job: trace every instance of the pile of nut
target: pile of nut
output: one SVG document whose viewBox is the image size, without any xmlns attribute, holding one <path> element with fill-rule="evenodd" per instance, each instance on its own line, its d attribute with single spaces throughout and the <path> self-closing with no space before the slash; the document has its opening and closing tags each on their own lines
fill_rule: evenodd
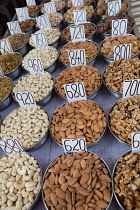
<svg viewBox="0 0 140 210">
<path fill-rule="evenodd" d="M 51 28 L 44 28 L 46 29 L 39 30 L 36 32 L 34 33 L 36 34 L 41 33 L 45 33 L 46 40 L 48 44 L 49 45 L 50 45 L 57 41 L 60 37 L 60 33 L 59 29 Z M 35 45 L 34 41 L 33 40 L 32 35 L 29 40 L 29 44 L 34 47 Z"/>
<path fill-rule="evenodd" d="M 98 53 L 98 49 L 97 45 L 93 42 L 89 41 L 80 41 L 76 42 L 72 42 L 66 45 L 60 50 L 60 54 L 59 54 L 61 62 L 62 62 L 67 65 L 71 65 L 70 64 L 68 53 L 68 50 L 85 49 L 86 60 L 87 64 L 89 62 L 96 57 Z"/>
<path fill-rule="evenodd" d="M 12 89 L 12 83 L 10 79 L 11 78 L 5 77 L 0 77 L 0 102 L 4 100 L 10 93 Z"/>
<path fill-rule="evenodd" d="M 65 1 L 63 0 L 56 0 L 58 1 L 54 1 L 56 10 L 57 12 L 63 9 L 66 5 Z M 44 13 L 46 13 L 45 8 L 43 5 L 41 8 L 41 12 Z M 45 0 L 40 3 L 42 4 L 47 3 L 51 1 L 46 0 L 48 1 Z"/>
<path fill-rule="evenodd" d="M 126 44 L 131 44 L 132 48 L 131 46 L 131 57 L 132 57 L 140 53 L 140 42 L 139 38 L 133 35 L 132 36 L 130 35 L 118 35 L 114 37 L 110 37 L 104 40 L 101 46 L 101 53 L 110 58 L 113 58 L 114 56 L 114 46 L 116 46 Z"/>
<path fill-rule="evenodd" d="M 86 38 L 88 38 L 93 35 L 96 31 L 96 26 L 94 24 L 90 23 L 85 23 L 81 24 L 78 25 L 84 25 L 85 37 Z M 63 39 L 70 41 L 71 41 L 70 27 L 75 25 L 70 25 L 72 26 L 69 26 L 65 29 L 63 30 L 62 35 Z"/>
<path fill-rule="evenodd" d="M 63 15 L 59 13 L 49 13 L 48 16 L 49 20 L 51 24 L 51 26 L 55 26 L 62 22 L 63 18 Z"/>
<path fill-rule="evenodd" d="M 27 30 L 31 27 L 33 27 L 35 24 L 35 20 L 31 19 L 27 19 L 24 21 L 19 22 L 20 27 L 22 32 L 26 31 Z"/>
<path fill-rule="evenodd" d="M 124 12 L 120 14 L 115 16 L 111 16 L 107 17 L 99 22 L 97 25 L 99 32 L 107 34 L 111 34 L 112 32 L 112 20 L 121 19 L 127 19 L 127 31 L 131 29 L 133 27 L 134 23 L 134 19 L 135 18 L 131 17 Z"/>
<path fill-rule="evenodd" d="M 42 107 L 38 106 L 36 106 L 32 107 L 18 108 L 13 111 L 6 117 L 1 126 L 1 130 L 0 137 L 2 139 L 14 139 L 12 138 L 18 139 L 23 147 L 23 148 L 27 149 L 34 146 L 35 145 L 39 142 L 40 142 L 47 132 L 48 130 L 49 123 L 48 116 L 46 112 Z"/>
<path fill-rule="evenodd" d="M 104 73 L 104 76 L 105 82 L 108 87 L 114 91 L 118 92 L 123 93 L 123 82 L 126 80 L 139 79 L 140 77 L 140 60 L 138 59 L 126 59 L 128 60 L 122 59 L 117 60 L 119 61 L 115 61 L 110 64 L 106 69 Z"/>
<path fill-rule="evenodd" d="M 66 97 L 65 91 L 64 90 L 64 86 L 62 85 L 67 84 L 79 82 L 83 82 L 86 91 L 86 95 L 88 96 L 96 91 L 99 87 L 101 83 L 101 76 L 98 70 L 92 66 L 88 65 L 84 66 L 80 66 L 72 67 L 66 70 L 61 73 L 60 74 L 56 79 L 55 87 L 57 91 L 61 96 Z"/>
<path fill-rule="evenodd" d="M 113 108 L 112 109 L 109 114 L 109 124 L 112 131 L 115 135 L 117 137 L 121 140 L 126 143 L 131 144 L 131 133 L 136 132 L 138 132 L 140 129 L 140 97 L 139 95 L 135 95 L 129 98 L 123 98 L 117 101 Z"/>
<path fill-rule="evenodd" d="M 27 43 L 28 43 L 29 39 L 29 38 L 28 34 L 21 33 L 19 34 L 14 34 L 8 37 L 8 41 L 9 40 L 13 50 L 14 51 L 20 48 Z"/>
<path fill-rule="evenodd" d="M 30 5 L 32 6 L 27 6 L 29 17 L 31 17 L 35 15 L 40 11 L 40 7 L 36 5 Z"/>
<path fill-rule="evenodd" d="M 99 139 L 103 132 L 104 132 L 106 125 L 106 118 L 103 110 L 95 103 L 91 101 L 83 100 L 79 101 L 76 101 L 71 103 L 67 103 L 63 105 L 54 112 L 51 123 L 50 130 L 53 137 L 58 143 L 62 144 L 62 139 L 83 138 L 87 139 L 86 140 L 87 145 L 89 145 L 93 143 L 98 139 Z"/>
<path fill-rule="evenodd" d="M 7 156 L 3 156 L 0 160 L 0 166 L 1 164 L 0 171 L 0 209 L 3 210 L 10 210 L 14 209 L 21 210 L 19 209 L 25 210 L 30 209 L 30 208 L 37 196 L 40 190 L 41 184 L 41 170 L 36 159 L 29 154 L 25 153 L 13 153 Z"/>
<path fill-rule="evenodd" d="M 97 4 L 97 5 L 96 11 L 97 15 L 103 16 L 102 15 L 108 16 L 108 3 L 105 3 L 105 0 L 99 0 Z M 122 13 L 120 12 L 126 11 L 127 7 L 128 7 L 128 3 L 126 1 L 122 1 L 121 6 L 121 8 L 117 14 Z M 108 0 L 108 2 L 115 1 L 113 0 Z"/>
<path fill-rule="evenodd" d="M 53 210 L 57 209 L 72 210 L 70 209 L 82 210 L 86 209 L 89 210 L 96 209 L 100 209 L 105 210 L 108 206 L 110 202 L 111 198 L 112 191 L 111 186 L 111 178 L 108 170 L 103 162 L 98 155 L 92 153 L 86 152 L 85 153 L 79 152 L 80 153 L 67 154 L 63 154 L 53 161 L 49 167 L 45 175 L 44 179 L 43 188 L 44 200 L 48 209 L 53 209 Z"/>
<path fill-rule="evenodd" d="M 50 66 L 51 65 L 57 60 L 58 56 L 58 50 L 57 52 L 56 48 L 48 46 L 49 47 L 40 47 L 29 51 L 28 55 L 27 53 L 22 62 L 22 64 L 23 68 L 28 71 L 30 71 L 30 70 L 27 63 L 27 59 L 33 58 L 37 58 L 41 59 L 42 63 L 44 69 Z"/>
<path fill-rule="evenodd" d="M 93 0 L 83 0 L 84 4 L 84 5 L 88 5 L 92 4 Z M 70 8 L 73 7 L 72 0 L 68 0 L 67 2 L 67 6 Z"/>
<path fill-rule="evenodd" d="M 118 160 L 118 164 L 117 164 L 114 176 L 115 187 L 115 191 L 123 208 L 126 209 L 132 209 L 136 210 L 140 209 L 140 153 L 133 153 L 129 152 L 126 154 Z"/>
<path fill-rule="evenodd" d="M 80 6 L 72 7 L 72 8 L 67 10 L 67 11 L 64 15 L 64 17 L 65 21 L 70 22 L 74 22 L 74 16 L 73 11 L 76 10 L 80 10 L 85 9 L 86 11 L 86 17 L 87 19 L 92 17 L 94 13 L 94 9 L 92 5 L 88 6 Z"/>
<path fill-rule="evenodd" d="M 13 91 L 13 95 L 18 92 L 32 92 L 33 96 L 36 102 L 44 98 L 45 97 L 52 91 L 54 83 L 53 80 L 52 76 L 47 72 L 40 76 L 39 74 L 30 72 L 31 73 L 24 76 L 16 83 L 14 88 Z"/>
</svg>

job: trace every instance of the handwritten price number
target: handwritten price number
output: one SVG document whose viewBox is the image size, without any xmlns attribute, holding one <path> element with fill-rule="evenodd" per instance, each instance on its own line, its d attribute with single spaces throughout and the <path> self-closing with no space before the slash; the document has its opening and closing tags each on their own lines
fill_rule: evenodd
<svg viewBox="0 0 140 210">
<path fill-rule="evenodd" d="M 32 59 L 28 59 L 27 62 L 28 66 L 30 70 L 31 71 L 39 74 L 42 75 L 44 74 L 44 70 L 41 60 L 39 58 L 36 58 Z"/>
<path fill-rule="evenodd" d="M 20 106 L 22 108 L 30 106 L 36 106 L 36 103 L 33 96 L 31 92 L 19 92 L 15 94 L 16 99 L 17 99 Z"/>
<path fill-rule="evenodd" d="M 55 4 L 54 2 L 47 2 L 49 3 L 45 3 L 44 5 L 46 13 L 47 14 L 52 13 L 56 13 L 56 9 Z"/>
<path fill-rule="evenodd" d="M 78 25 L 76 26 L 71 26 L 70 28 L 71 38 L 73 42 L 80 41 L 85 41 L 85 34 L 84 25 Z"/>
<path fill-rule="evenodd" d="M 8 39 L 4 39 L 0 40 L 0 48 L 1 54 L 5 54 L 7 52 L 13 52 L 13 50 L 10 43 Z"/>
<path fill-rule="evenodd" d="M 81 23 L 85 23 L 86 21 L 86 10 L 75 10 L 73 11 L 74 15 L 74 23 L 77 25 Z"/>
<path fill-rule="evenodd" d="M 117 0 L 117 1 L 108 2 L 108 16 L 115 16 L 117 13 L 121 8 L 121 0 Z"/>
<path fill-rule="evenodd" d="M 86 152 L 87 150 L 86 144 L 86 140 L 83 138 L 79 139 L 70 139 L 62 140 L 63 145 L 64 149 L 64 150 L 66 154 L 73 153 L 81 151 Z"/>
<path fill-rule="evenodd" d="M 73 102 L 79 100 L 87 100 L 86 96 L 85 87 L 84 89 L 84 84 L 83 82 L 79 82 L 77 83 L 65 84 L 64 87 L 65 92 L 68 100 L 68 102 Z"/>
<path fill-rule="evenodd" d="M 5 140 L 0 140 L 0 145 L 3 150 L 6 154 L 9 154 L 17 152 L 21 153 L 25 152 L 21 145 L 17 139 L 3 139 Z"/>
<path fill-rule="evenodd" d="M 20 26 L 18 21 L 13 21 L 11 22 L 7 22 L 8 28 L 12 36 L 13 33 L 14 34 L 22 33 Z"/>
<path fill-rule="evenodd" d="M 45 28 L 51 27 L 50 21 L 49 20 L 46 14 L 45 14 L 43 15 L 42 15 L 38 17 L 36 17 L 36 20 L 39 26 L 39 27 L 41 30 Z"/>
<path fill-rule="evenodd" d="M 74 7 L 82 5 L 84 5 L 84 4 L 83 0 L 72 0 L 72 3 Z"/>
<path fill-rule="evenodd" d="M 19 21 L 26 21 L 24 20 L 29 19 L 28 9 L 25 7 L 21 7 L 23 8 L 16 8 L 16 13 Z"/>
<path fill-rule="evenodd" d="M 36 4 L 35 0 L 26 0 L 26 2 L 27 6 L 36 5 Z"/>
<path fill-rule="evenodd" d="M 128 98 L 134 95 L 140 95 L 140 79 L 136 79 L 134 80 L 125 80 L 124 83 L 123 88 L 124 86 L 123 91 L 123 98 Z"/>
<path fill-rule="evenodd" d="M 132 151 L 133 153 L 140 152 L 140 132 L 134 132 L 136 133 L 132 133 L 131 137 L 132 136 L 131 140 L 132 138 Z"/>
<path fill-rule="evenodd" d="M 46 46 L 48 46 L 45 34 L 44 32 L 40 33 L 36 33 L 31 35 L 34 42 L 36 48 Z"/>
<path fill-rule="evenodd" d="M 127 59 L 131 57 L 131 44 L 126 44 L 122 45 L 114 46 L 114 61 L 117 61 L 121 58 Z"/>
<path fill-rule="evenodd" d="M 112 36 L 121 35 L 126 35 L 127 31 L 127 19 L 118 19 L 116 20 L 112 20 Z"/>
<path fill-rule="evenodd" d="M 68 52 L 70 63 L 71 67 L 72 66 L 87 65 L 86 64 L 85 49 L 80 49 L 76 50 L 69 50 Z"/>
</svg>

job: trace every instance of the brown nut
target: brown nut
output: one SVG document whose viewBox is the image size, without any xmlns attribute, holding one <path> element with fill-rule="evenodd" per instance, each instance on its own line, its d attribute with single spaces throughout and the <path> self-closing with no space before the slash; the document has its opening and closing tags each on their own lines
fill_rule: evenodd
<svg viewBox="0 0 140 210">
<path fill-rule="evenodd" d="M 29 29 L 29 28 L 34 26 L 35 24 L 35 20 L 31 19 L 27 19 L 24 21 L 19 22 L 20 27 L 22 32 L 24 32 Z"/>
<path fill-rule="evenodd" d="M 27 6 L 28 11 L 29 15 L 29 17 L 31 17 L 35 15 L 40 11 L 40 7 L 36 5 L 30 5 L 32 6 Z"/>
<path fill-rule="evenodd" d="M 0 102 L 6 98 L 10 93 L 12 89 L 12 82 L 10 78 L 6 77 L 0 77 Z"/>
</svg>

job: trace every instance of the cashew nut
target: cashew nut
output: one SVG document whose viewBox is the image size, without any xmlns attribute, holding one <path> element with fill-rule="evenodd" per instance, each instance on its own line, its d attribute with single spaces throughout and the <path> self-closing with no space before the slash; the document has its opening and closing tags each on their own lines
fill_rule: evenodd
<svg viewBox="0 0 140 210">
<path fill-rule="evenodd" d="M 24 169 L 22 169 L 18 168 L 17 170 L 18 174 L 22 175 L 26 174 L 26 170 Z"/>
<path fill-rule="evenodd" d="M 1 201 L 0 199 L 0 205 L 4 205 L 2 204 L 6 203 L 7 199 L 7 197 L 6 193 L 4 193 L 0 194 L 1 199 L 0 197 Z"/>
<path fill-rule="evenodd" d="M 24 181 L 20 183 L 16 182 L 14 183 L 14 187 L 19 190 L 19 189 L 23 189 L 25 185 L 25 181 Z"/>
<path fill-rule="evenodd" d="M 13 201 L 14 203 L 17 199 L 17 195 L 14 193 L 9 193 L 7 196 L 9 200 Z"/>
</svg>

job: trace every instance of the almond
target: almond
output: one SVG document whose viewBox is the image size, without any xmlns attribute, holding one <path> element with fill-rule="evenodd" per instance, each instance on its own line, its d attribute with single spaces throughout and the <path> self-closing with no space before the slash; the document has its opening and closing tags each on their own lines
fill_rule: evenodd
<svg viewBox="0 0 140 210">
<path fill-rule="evenodd" d="M 59 176 L 58 181 L 61 185 L 65 183 L 66 181 L 65 177 L 63 176 Z"/>
<path fill-rule="evenodd" d="M 50 198 L 54 206 L 56 206 L 58 203 L 57 197 L 55 193 L 51 193 L 50 196 Z"/>
<path fill-rule="evenodd" d="M 88 196 L 86 200 L 86 203 L 87 205 L 90 201 L 93 195 L 93 192 L 91 192 Z"/>
<path fill-rule="evenodd" d="M 108 205 L 104 200 L 100 200 L 96 202 L 97 207 L 102 208 L 107 208 L 108 206 Z"/>
<path fill-rule="evenodd" d="M 71 205 L 72 203 L 72 197 L 71 192 L 67 191 L 66 194 L 66 201 L 69 202 L 67 203 Z"/>
<path fill-rule="evenodd" d="M 56 191 L 56 194 L 59 198 L 64 199 L 65 199 L 66 195 L 65 197 L 65 193 L 60 189 L 58 188 L 54 191 Z"/>
<path fill-rule="evenodd" d="M 83 170 L 84 169 L 86 168 L 86 162 L 83 158 L 80 163 Z"/>
<path fill-rule="evenodd" d="M 83 200 L 79 200 L 75 205 L 76 208 L 81 206 L 85 203 L 86 199 L 81 199 Z"/>
<path fill-rule="evenodd" d="M 85 196 L 88 196 L 90 194 L 85 188 L 81 187 L 79 188 L 78 189 L 79 193 Z"/>
<path fill-rule="evenodd" d="M 80 180 L 80 184 L 83 185 L 86 183 L 87 183 L 87 182 L 89 178 L 89 174 L 83 174 Z"/>
<path fill-rule="evenodd" d="M 106 202 L 110 202 L 111 196 L 110 191 L 107 189 L 106 189 L 103 191 L 104 199 Z"/>
<path fill-rule="evenodd" d="M 59 197 L 58 196 L 58 201 L 62 206 L 66 206 L 67 204 L 65 200 Z"/>
<path fill-rule="evenodd" d="M 104 175 L 100 175 L 99 178 L 99 179 L 104 180 L 106 180 L 108 182 L 112 182 L 111 178 L 109 176 L 102 174 Z"/>
<path fill-rule="evenodd" d="M 99 198 L 101 200 L 102 200 L 104 196 L 103 195 L 99 190 L 95 189 L 94 190 L 94 191 Z"/>
<path fill-rule="evenodd" d="M 67 181 L 68 185 L 73 185 L 77 180 L 77 178 L 76 177 L 72 177 Z"/>
<path fill-rule="evenodd" d="M 65 192 L 67 190 L 68 186 L 67 182 L 66 184 L 65 182 L 62 186 L 61 184 L 61 189 Z"/>
</svg>

